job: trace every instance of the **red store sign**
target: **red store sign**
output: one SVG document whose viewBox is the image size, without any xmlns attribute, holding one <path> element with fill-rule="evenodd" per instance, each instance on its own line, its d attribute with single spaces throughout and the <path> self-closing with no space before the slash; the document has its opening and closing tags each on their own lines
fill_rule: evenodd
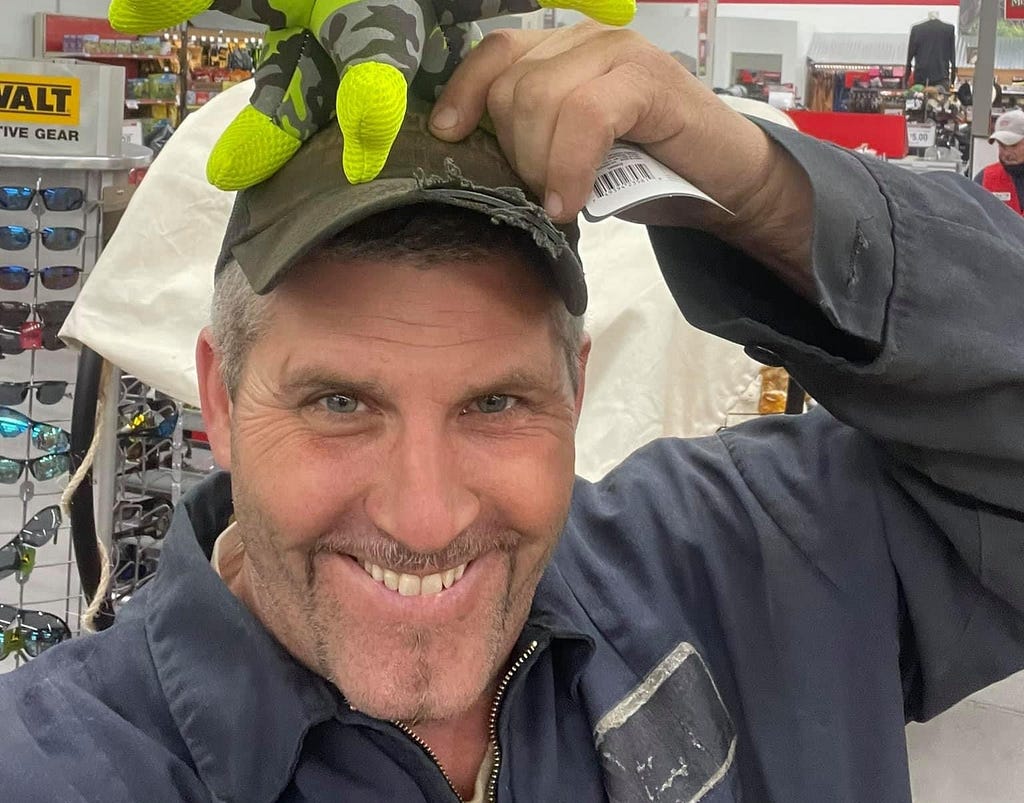
<svg viewBox="0 0 1024 803">
<path fill-rule="evenodd" d="M 1009 20 L 1020 20 L 1024 19 L 1024 0 L 1005 0 L 1005 18 Z"/>
</svg>

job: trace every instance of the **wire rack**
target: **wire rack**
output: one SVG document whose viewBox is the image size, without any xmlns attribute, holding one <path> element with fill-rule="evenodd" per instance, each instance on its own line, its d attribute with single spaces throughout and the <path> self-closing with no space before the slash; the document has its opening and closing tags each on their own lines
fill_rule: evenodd
<svg viewBox="0 0 1024 803">
<path fill-rule="evenodd" d="M 65 471 L 52 476 L 27 462 L 51 453 L 67 452 L 17 429 L 21 414 L 40 424 L 70 430 L 77 390 L 78 354 L 63 347 L 56 335 L 62 320 L 40 320 L 56 308 L 64 317 L 97 263 L 105 236 L 104 206 L 128 193 L 128 177 L 133 169 L 146 166 L 152 157 L 147 149 L 128 149 L 123 157 L 73 157 L 0 154 L 0 187 L 6 188 L 0 210 L 0 226 L 23 227 L 32 233 L 26 248 L 20 248 L 9 230 L 0 250 L 0 267 L 15 266 L 31 271 L 25 288 L 0 290 L 0 383 L 66 382 L 65 392 L 43 404 L 36 389 L 30 388 L 24 399 L 8 406 L 17 413 L 0 414 L 0 456 L 26 462 L 19 477 L 0 474 L 0 546 L 10 543 L 37 512 L 52 505 L 58 507 L 70 476 Z M 65 621 L 72 635 L 79 633 L 83 599 L 69 522 L 63 519 L 54 540 L 25 553 L 30 560 L 0 576 L 0 603 L 19 612 L 0 628 L 0 645 L 14 645 L 19 628 L 28 626 L 22 611 L 38 611 Z M 64 227 L 82 231 L 78 242 L 66 250 L 53 234 L 45 242 L 40 232 L 49 227 Z M 56 283 L 41 279 L 39 270 L 56 266 L 73 268 L 75 282 Z M 43 195 L 40 190 L 64 188 L 80 191 L 80 200 L 62 205 L 53 202 L 55 195 L 78 196 L 70 192 Z M 11 671 L 25 661 L 25 653 L 19 649 L 0 661 L 0 673 Z M 19 195 L 18 188 L 26 191 L 19 194 L 32 199 L 26 204 L 11 204 Z M 66 302 L 41 308 L 47 302 Z"/>
<path fill-rule="evenodd" d="M 22 250 L 0 251 L 0 266 L 17 265 L 35 272 L 23 290 L 0 290 L 0 302 L 31 305 L 29 318 L 22 327 L 4 327 L 0 365 L 0 382 L 67 381 L 67 390 L 55 404 L 41 404 L 36 391 L 30 389 L 24 401 L 11 407 L 34 421 L 69 429 L 75 384 L 76 354 L 64 348 L 51 350 L 25 337 L 39 317 L 37 305 L 55 301 L 73 301 L 100 254 L 102 227 L 101 195 L 105 180 L 99 172 L 84 170 L 41 170 L 28 167 L 0 168 L 0 186 L 29 188 L 35 190 L 57 187 L 81 189 L 85 199 L 80 209 L 50 212 L 37 194 L 28 210 L 0 210 L 0 225 L 26 227 L 34 232 L 29 248 Z M 19 572 L 0 580 L 0 602 L 24 610 L 41 610 L 64 619 L 73 633 L 78 633 L 82 605 L 81 593 L 67 521 L 59 527 L 55 541 L 37 549 L 31 572 Z M 10 542 L 25 523 L 41 508 L 58 504 L 67 482 L 67 473 L 52 479 L 39 479 L 27 468 L 14 484 L 0 484 L 0 545 Z M 44 246 L 38 230 L 52 226 L 79 228 L 85 234 L 73 250 L 54 251 Z M 44 288 L 37 271 L 50 266 L 73 266 L 81 271 L 81 280 L 63 291 Z M 46 453 L 33 445 L 28 433 L 0 440 L 0 456 L 29 461 Z M 8 671 L 24 661 L 19 652 L 0 662 L 0 672 Z M 59 343 L 49 338 L 50 347 Z"/>
</svg>

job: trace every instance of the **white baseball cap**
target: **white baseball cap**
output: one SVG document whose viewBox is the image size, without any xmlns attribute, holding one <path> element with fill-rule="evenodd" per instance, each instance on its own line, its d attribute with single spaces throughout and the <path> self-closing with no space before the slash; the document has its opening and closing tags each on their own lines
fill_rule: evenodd
<svg viewBox="0 0 1024 803">
<path fill-rule="evenodd" d="M 1024 140 L 1024 110 L 1014 109 L 1003 114 L 996 120 L 994 132 L 989 139 L 989 143 L 998 142 L 1007 146 L 1012 146 Z"/>
</svg>

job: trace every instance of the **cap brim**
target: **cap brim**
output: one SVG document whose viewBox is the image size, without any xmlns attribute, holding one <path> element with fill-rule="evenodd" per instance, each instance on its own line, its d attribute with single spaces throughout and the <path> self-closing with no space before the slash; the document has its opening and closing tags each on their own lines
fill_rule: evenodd
<svg viewBox="0 0 1024 803">
<path fill-rule="evenodd" d="M 1024 134 L 1019 134 L 1008 131 L 996 131 L 989 139 L 989 143 L 998 142 L 1007 146 L 1013 146 L 1024 140 Z"/>
<path fill-rule="evenodd" d="M 230 254 L 242 265 L 255 293 L 262 294 L 271 291 L 294 265 L 318 246 L 348 228 L 376 214 L 389 210 L 422 203 L 440 203 L 486 214 L 476 202 L 462 201 L 453 193 L 440 192 L 424 188 L 415 178 L 379 178 L 373 181 L 356 185 L 341 184 L 320 194 L 315 204 L 304 204 L 301 213 L 287 214 L 246 240 L 234 243 Z M 542 248 L 556 289 L 571 314 L 582 315 L 587 305 L 587 291 L 580 262 L 572 247 L 564 247 L 556 258 Z M 514 205 L 488 194 L 488 204 L 496 210 L 520 211 Z M 559 227 L 573 239 L 578 239 L 578 229 L 573 225 Z"/>
</svg>

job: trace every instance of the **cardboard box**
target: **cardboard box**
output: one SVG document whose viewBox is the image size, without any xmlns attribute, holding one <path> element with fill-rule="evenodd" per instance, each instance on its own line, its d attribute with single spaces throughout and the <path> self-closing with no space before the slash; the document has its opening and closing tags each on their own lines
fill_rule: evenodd
<svg viewBox="0 0 1024 803">
<path fill-rule="evenodd" d="M 120 67 L 60 59 L 52 61 L 9 59 L 0 59 L 0 153 L 56 156 L 121 156 L 125 84 L 124 69 Z"/>
</svg>

